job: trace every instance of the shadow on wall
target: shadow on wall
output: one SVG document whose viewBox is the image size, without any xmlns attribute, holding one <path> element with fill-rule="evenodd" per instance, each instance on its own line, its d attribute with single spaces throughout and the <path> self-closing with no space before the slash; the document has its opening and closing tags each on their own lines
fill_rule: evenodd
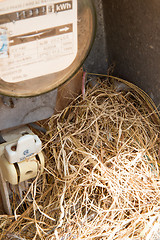
<svg viewBox="0 0 160 240">
<path fill-rule="evenodd" d="M 159 66 L 160 60 L 160 0 L 154 0 L 152 1 L 148 0 L 144 1 L 138 0 L 133 1 L 127 0 L 103 0 L 104 21 L 107 47 L 108 51 L 109 65 L 115 63 L 115 69 L 114 74 L 119 77 L 121 77 L 128 81 L 132 82 L 140 87 L 150 95 L 158 106 L 160 103 L 160 70 Z"/>
<path fill-rule="evenodd" d="M 84 66 L 86 71 L 92 73 L 98 73 L 105 74 L 107 73 L 108 63 L 107 55 L 108 57 L 106 43 L 105 28 L 104 17 L 102 0 L 93 0 L 96 10 L 97 20 L 96 37 L 91 51 L 88 57 L 85 62 Z"/>
</svg>

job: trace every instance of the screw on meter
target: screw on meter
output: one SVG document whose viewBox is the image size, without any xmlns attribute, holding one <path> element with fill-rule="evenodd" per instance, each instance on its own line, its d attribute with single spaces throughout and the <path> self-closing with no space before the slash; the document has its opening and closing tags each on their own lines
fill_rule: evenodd
<svg viewBox="0 0 160 240">
<path fill-rule="evenodd" d="M 0 77 L 4 82 L 13 83 L 25 81 L 47 75 L 64 70 L 72 64 L 76 57 L 78 51 L 77 16 L 77 0 L 68 1 L 60 0 L 41 1 L 43 0 L 31 1 L 25 0 L 21 1 L 17 0 L 5 0 L 0 3 L 0 29 L 6 28 L 6 31 L 0 31 L 0 56 L 5 58 L 0 61 Z"/>
</svg>

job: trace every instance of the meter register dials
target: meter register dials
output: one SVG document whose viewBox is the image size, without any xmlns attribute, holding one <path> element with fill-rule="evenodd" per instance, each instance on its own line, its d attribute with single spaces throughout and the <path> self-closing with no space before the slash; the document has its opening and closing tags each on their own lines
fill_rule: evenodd
<svg viewBox="0 0 160 240">
<path fill-rule="evenodd" d="M 61 0 L 2 0 L 0 3 L 0 94 L 23 97 L 38 95 L 56 88 L 67 80 L 72 77 L 82 64 L 90 49 L 93 41 L 95 28 L 95 18 L 93 5 L 91 0 L 71 0 L 67 1 Z"/>
</svg>

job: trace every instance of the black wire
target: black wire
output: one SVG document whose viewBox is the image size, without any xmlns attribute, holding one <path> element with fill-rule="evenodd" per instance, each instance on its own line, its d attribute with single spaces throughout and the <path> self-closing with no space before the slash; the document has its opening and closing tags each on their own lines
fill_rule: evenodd
<svg viewBox="0 0 160 240">
<path fill-rule="evenodd" d="M 44 128 L 39 126 L 39 125 L 35 123 L 32 123 L 28 124 L 29 126 L 45 134 L 47 133 L 47 130 Z"/>
<path fill-rule="evenodd" d="M 6 142 L 0 133 L 0 144 L 6 143 Z"/>
</svg>

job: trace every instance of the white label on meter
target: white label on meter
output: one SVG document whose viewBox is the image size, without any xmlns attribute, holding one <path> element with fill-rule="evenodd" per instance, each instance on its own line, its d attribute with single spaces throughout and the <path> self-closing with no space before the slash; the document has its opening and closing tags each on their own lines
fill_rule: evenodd
<svg viewBox="0 0 160 240">
<path fill-rule="evenodd" d="M 7 82 L 14 83 L 39 77 L 54 73 L 65 69 L 71 65 L 76 57 L 78 49 L 77 22 L 77 0 L 15 0 L 4 0 L 0 2 L 0 78 Z"/>
</svg>

